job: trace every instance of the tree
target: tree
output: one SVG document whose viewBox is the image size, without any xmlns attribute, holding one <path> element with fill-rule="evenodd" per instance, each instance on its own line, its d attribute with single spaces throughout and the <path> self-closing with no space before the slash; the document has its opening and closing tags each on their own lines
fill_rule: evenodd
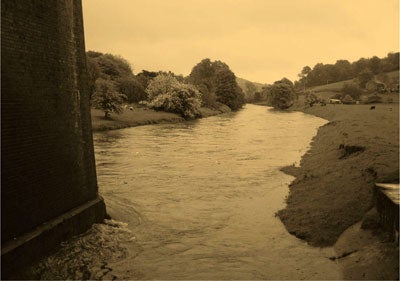
<svg viewBox="0 0 400 281">
<path fill-rule="evenodd" d="M 254 97 L 256 90 L 257 92 L 257 87 L 251 82 L 250 81 L 246 81 L 245 84 L 246 89 L 245 94 L 246 100 L 252 101 L 253 99 L 254 101 Z"/>
<path fill-rule="evenodd" d="M 129 77 L 133 76 L 132 70 L 130 65 L 128 61 L 121 57 L 110 54 L 106 54 L 96 57 L 95 59 L 103 75 L 102 76 L 103 78 L 113 80 L 124 77 Z"/>
<path fill-rule="evenodd" d="M 285 77 L 280 80 L 273 82 L 276 83 L 283 83 L 288 85 L 293 88 L 294 87 L 294 83 L 287 78 Z"/>
<path fill-rule="evenodd" d="M 91 58 L 95 58 L 103 55 L 103 53 L 95 51 L 90 50 L 86 52 L 86 55 Z"/>
<path fill-rule="evenodd" d="M 145 98 L 144 88 L 140 86 L 138 81 L 135 78 L 132 72 L 131 67 L 128 61 L 121 57 L 110 54 L 105 54 L 93 51 L 88 51 L 86 54 L 87 63 L 88 83 L 89 91 L 91 100 L 96 88 L 96 81 L 101 77 L 103 81 L 99 83 L 104 85 L 104 80 L 109 81 L 113 86 L 115 91 L 118 91 L 122 94 L 128 95 L 130 102 L 136 102 L 143 97 Z"/>
<path fill-rule="evenodd" d="M 142 84 L 143 89 L 146 89 L 150 81 L 151 80 L 156 77 L 157 77 L 158 73 L 157 72 L 153 72 L 145 70 L 141 70 L 143 71 L 136 75 L 136 77 L 137 81 Z"/>
<path fill-rule="evenodd" d="M 122 104 L 126 98 L 126 96 L 117 92 L 115 86 L 111 81 L 100 78 L 96 82 L 96 88 L 95 92 L 93 96 L 92 104 L 93 104 L 95 108 L 103 110 L 105 114 L 105 118 L 110 118 L 110 113 L 115 113 L 119 114 L 123 111 Z"/>
<path fill-rule="evenodd" d="M 309 66 L 305 66 L 305 68 L 304 66 L 302 70 L 298 75 L 298 77 L 301 79 L 299 80 L 303 85 L 304 90 L 306 89 L 307 83 L 307 79 L 308 75 L 312 70 Z"/>
<path fill-rule="evenodd" d="M 366 85 L 374 76 L 373 72 L 369 69 L 365 69 L 361 72 L 360 72 L 357 78 L 359 82 L 360 87 L 364 89 Z"/>
<path fill-rule="evenodd" d="M 397 53 L 388 53 L 386 59 L 385 57 L 382 61 L 382 67 L 383 71 L 387 72 L 397 70 L 399 69 L 399 52 L 395 52 Z"/>
<path fill-rule="evenodd" d="M 376 77 L 378 81 L 384 83 L 387 87 L 390 83 L 390 77 L 385 73 L 381 73 L 376 76 Z"/>
<path fill-rule="evenodd" d="M 326 84 L 327 81 L 329 81 L 329 77 L 327 74 L 326 68 L 324 64 L 321 63 L 317 63 L 314 67 L 312 71 L 309 73 L 308 78 L 309 86 L 313 86 Z"/>
<path fill-rule="evenodd" d="M 101 71 L 96 62 L 88 53 L 86 57 L 87 73 L 87 78 L 89 93 L 89 99 L 91 100 L 94 93 L 96 89 L 96 83 L 95 85 L 96 80 L 100 77 L 101 73 Z"/>
<path fill-rule="evenodd" d="M 335 64 L 335 66 L 337 69 L 338 74 L 337 81 L 341 81 L 346 80 L 353 78 L 352 68 L 350 62 L 347 60 L 337 60 Z"/>
<path fill-rule="evenodd" d="M 243 106 L 244 102 L 244 95 L 242 89 L 237 85 L 236 78 L 233 72 L 229 69 L 221 69 L 217 72 L 216 77 L 216 84 L 217 84 L 216 88 L 215 93 L 217 97 L 217 101 L 222 103 L 228 106 L 232 110 L 238 110 Z"/>
<path fill-rule="evenodd" d="M 146 92 L 148 95 L 148 102 L 145 103 L 150 107 L 158 110 L 162 110 L 179 114 L 186 119 L 192 119 L 200 116 L 201 94 L 194 85 L 179 82 L 177 79 L 170 74 L 161 74 L 149 82 Z"/>
<path fill-rule="evenodd" d="M 363 71 L 367 69 L 368 67 L 368 60 L 364 58 L 360 58 L 359 60 L 352 63 L 352 67 L 354 75 L 357 76 Z"/>
<path fill-rule="evenodd" d="M 136 77 L 122 77 L 124 78 L 119 78 L 116 82 L 117 88 L 119 92 L 127 96 L 127 101 L 133 103 L 137 103 L 139 102 L 147 99 L 147 95 L 142 85 L 137 79 Z"/>
<path fill-rule="evenodd" d="M 262 100 L 262 96 L 261 92 L 255 92 L 254 97 L 254 102 L 258 102 Z"/>
<path fill-rule="evenodd" d="M 373 74 L 377 74 L 381 72 L 381 59 L 376 56 L 373 56 L 370 60 L 369 58 L 368 66 L 369 64 L 369 69 L 371 70 Z"/>
<path fill-rule="evenodd" d="M 312 69 L 308 66 L 304 66 L 301 72 L 298 76 L 301 78 L 307 77 L 307 76 L 311 71 Z"/>
<path fill-rule="evenodd" d="M 345 83 L 343 86 L 341 91 L 345 96 L 348 95 L 354 99 L 354 100 L 358 100 L 362 94 L 363 93 L 361 89 L 357 84 L 353 83 Z"/>
<path fill-rule="evenodd" d="M 285 78 L 283 80 L 277 81 L 271 86 L 269 90 L 268 103 L 271 107 L 272 106 L 277 109 L 282 109 L 280 110 L 286 109 L 292 106 L 294 102 L 295 98 L 295 96 L 293 88 L 289 82 L 288 84 Z"/>
<path fill-rule="evenodd" d="M 214 64 L 209 58 L 204 59 L 193 67 L 191 72 L 189 76 L 189 82 L 197 86 L 202 94 L 202 103 L 204 106 L 213 108 L 217 106 L 216 101 L 217 103 L 217 98 L 215 94 L 216 83 L 215 80 L 215 74 L 216 68 Z"/>
<path fill-rule="evenodd" d="M 315 94 L 311 93 L 307 93 L 305 97 L 305 104 L 309 105 L 311 107 L 316 103 L 320 102 L 319 101 L 318 97 Z"/>
<path fill-rule="evenodd" d="M 220 61 L 216 61 L 212 62 L 210 59 L 206 58 L 196 65 L 193 68 L 189 76 L 189 81 L 198 87 L 202 94 L 203 100 L 202 99 L 203 105 L 216 108 L 217 104 L 213 104 L 214 100 L 220 102 L 228 106 L 233 110 L 241 108 L 244 103 L 244 96 L 243 92 L 238 85 L 236 81 L 236 77 L 232 71 L 230 70 L 228 65 Z"/>
</svg>

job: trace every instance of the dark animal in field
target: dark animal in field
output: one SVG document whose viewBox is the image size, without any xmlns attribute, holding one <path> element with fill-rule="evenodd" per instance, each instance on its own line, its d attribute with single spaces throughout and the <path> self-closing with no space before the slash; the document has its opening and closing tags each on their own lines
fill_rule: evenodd
<svg viewBox="0 0 400 281">
<path fill-rule="evenodd" d="M 325 102 L 321 102 L 320 105 L 322 106 L 326 106 L 326 103 Z"/>
<path fill-rule="evenodd" d="M 371 106 L 370 109 L 371 110 L 375 110 L 375 106 Z"/>
</svg>

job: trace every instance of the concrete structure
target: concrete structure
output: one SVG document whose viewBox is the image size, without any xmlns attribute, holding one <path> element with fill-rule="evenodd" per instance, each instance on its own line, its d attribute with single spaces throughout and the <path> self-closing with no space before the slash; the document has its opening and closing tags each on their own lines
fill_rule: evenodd
<svg viewBox="0 0 400 281">
<path fill-rule="evenodd" d="M 374 192 L 376 201 L 376 208 L 379 214 L 380 222 L 384 229 L 390 232 L 392 241 L 399 241 L 399 214 L 400 192 L 400 185 L 396 183 L 395 184 L 383 183 L 376 183 Z"/>
<path fill-rule="evenodd" d="M 86 67 L 81 0 L 2 0 L 1 5 L 1 217 L 2 251 L 2 278 L 6 277 L 8 273 L 53 249 L 60 241 L 85 230 L 94 222 L 100 222 L 105 217 L 105 206 L 98 193 L 92 137 L 89 102 L 85 83 Z"/>
</svg>

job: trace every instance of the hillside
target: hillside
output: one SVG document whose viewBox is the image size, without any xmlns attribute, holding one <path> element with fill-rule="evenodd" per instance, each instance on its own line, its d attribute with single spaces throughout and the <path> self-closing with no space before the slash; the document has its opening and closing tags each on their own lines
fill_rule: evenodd
<svg viewBox="0 0 400 281">
<path fill-rule="evenodd" d="M 253 84 L 256 88 L 256 91 L 261 91 L 262 89 L 262 87 L 266 86 L 266 84 L 258 83 L 259 82 L 254 82 L 238 77 L 237 76 L 236 80 L 240 88 L 245 92 L 247 91 L 246 83 L 249 82 Z"/>
<path fill-rule="evenodd" d="M 332 83 L 325 85 L 315 86 L 310 88 L 309 90 L 316 92 L 340 92 L 343 87 L 345 83 L 349 83 L 353 81 L 353 79 L 349 79 L 351 80 L 348 80 Z M 397 71 L 394 71 L 385 73 L 389 78 L 397 78 L 398 80 L 399 72 Z M 379 78 L 376 77 L 380 75 L 376 75 L 375 77 L 379 82 Z"/>
</svg>

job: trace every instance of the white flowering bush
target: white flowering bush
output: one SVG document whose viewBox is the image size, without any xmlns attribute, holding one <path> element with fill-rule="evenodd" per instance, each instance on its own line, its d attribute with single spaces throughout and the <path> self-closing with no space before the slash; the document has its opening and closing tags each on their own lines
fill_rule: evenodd
<svg viewBox="0 0 400 281">
<path fill-rule="evenodd" d="M 145 103 L 151 108 L 179 114 L 186 119 L 192 119 L 200 116 L 201 94 L 194 85 L 179 82 L 170 74 L 160 74 L 151 81 L 146 89 L 146 92 L 148 96 L 148 101 Z"/>
</svg>

